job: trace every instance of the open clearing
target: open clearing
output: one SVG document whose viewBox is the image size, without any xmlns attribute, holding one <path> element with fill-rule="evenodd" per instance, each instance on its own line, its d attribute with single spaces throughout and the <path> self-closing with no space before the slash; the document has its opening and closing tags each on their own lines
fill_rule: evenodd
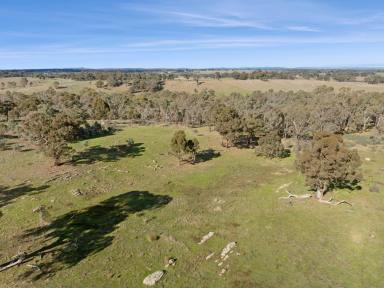
<svg viewBox="0 0 384 288">
<path fill-rule="evenodd" d="M 286 196 L 283 186 L 296 194 L 307 193 L 302 177 L 294 169 L 294 157 L 281 160 L 269 160 L 255 156 L 253 149 L 225 149 L 220 146 L 220 136 L 206 128 L 194 129 L 185 128 L 187 135 L 199 138 L 202 150 L 214 149 L 222 155 L 194 165 L 179 165 L 177 160 L 168 154 L 170 140 L 177 126 L 148 126 L 144 127 L 124 127 L 114 135 L 75 143 L 76 150 L 85 152 L 75 165 L 52 168 L 50 160 L 35 150 L 18 151 L 12 148 L 17 139 L 8 139 L 9 150 L 0 152 L 0 182 L 6 186 L 0 196 L 0 208 L 3 214 L 0 220 L 0 258 L 3 262 L 20 252 L 40 251 L 26 264 L 1 272 L 0 287 L 142 287 L 143 278 L 156 271 L 164 269 L 166 256 L 176 258 L 175 266 L 170 266 L 157 287 L 383 287 L 384 208 L 384 157 L 382 147 L 367 144 L 368 135 L 348 135 L 347 142 L 358 149 L 362 159 L 365 178 L 359 191 L 338 190 L 334 192 L 334 198 L 347 200 L 354 205 L 333 207 L 312 201 L 296 202 L 291 204 L 277 200 L 281 196 Z M 222 260 L 215 263 L 226 244 L 234 241 L 238 243 L 228 259 L 218 266 Z M 39 229 L 39 215 L 32 210 L 40 205 L 45 205 L 49 215 L 44 216 L 50 224 Z M 136 145 L 130 151 L 116 152 L 111 146 L 125 143 L 128 138 L 134 138 Z M 205 244 L 198 244 L 211 231 L 215 233 Z M 380 193 L 368 192 L 371 185 L 378 185 Z M 74 188 L 82 192 L 80 196 L 73 195 Z M 43 269 L 43 275 L 36 267 Z"/>
</svg>

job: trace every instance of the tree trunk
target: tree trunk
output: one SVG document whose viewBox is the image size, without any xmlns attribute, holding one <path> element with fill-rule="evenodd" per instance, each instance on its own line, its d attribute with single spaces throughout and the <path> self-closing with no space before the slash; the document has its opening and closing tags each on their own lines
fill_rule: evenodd
<svg viewBox="0 0 384 288">
<path fill-rule="evenodd" d="M 319 188 L 321 187 L 317 188 L 316 193 L 316 199 L 318 200 L 322 200 L 323 197 L 325 193 L 328 189 L 328 188 L 327 184 L 323 184 L 323 187 Z"/>
<path fill-rule="evenodd" d="M 316 191 L 316 198 L 317 200 L 321 200 L 323 195 L 322 189 L 318 188 Z"/>
</svg>

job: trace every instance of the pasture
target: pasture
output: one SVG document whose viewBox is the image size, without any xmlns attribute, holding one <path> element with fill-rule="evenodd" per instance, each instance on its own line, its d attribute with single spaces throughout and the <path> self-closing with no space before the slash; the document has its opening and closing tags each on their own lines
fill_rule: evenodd
<svg viewBox="0 0 384 288">
<path fill-rule="evenodd" d="M 257 157 L 252 149 L 222 148 L 219 134 L 206 128 L 192 129 L 184 127 L 159 125 L 142 127 L 123 127 L 113 135 L 83 141 L 73 144 L 78 156 L 74 164 L 53 167 L 51 160 L 18 139 L 7 139 L 7 150 L 0 152 L 0 181 L 3 185 L 0 197 L 0 248 L 0 259 L 4 262 L 20 252 L 28 252 L 30 256 L 25 263 L 1 273 L 0 287 L 142 287 L 143 278 L 154 271 L 163 269 L 167 271 L 157 287 L 382 287 L 384 231 L 383 224 L 384 184 L 382 180 L 384 169 L 383 145 L 370 143 L 367 133 L 345 136 L 349 145 L 359 150 L 363 163 L 364 180 L 361 184 L 361 190 L 336 190 L 332 197 L 348 200 L 353 206 L 343 205 L 335 207 L 321 204 L 313 200 L 289 203 L 278 198 L 286 195 L 286 189 L 297 194 L 308 192 L 302 176 L 294 169 L 294 157 L 273 160 Z M 199 163 L 179 165 L 178 159 L 169 154 L 169 142 L 175 130 L 184 128 L 188 136 L 199 138 L 201 149 L 206 152 Z M 238 243 L 225 262 L 220 259 L 221 250 L 230 242 Z M 215 235 L 203 244 L 197 244 L 209 231 Z M 122 149 L 129 137 L 136 141 L 133 147 Z M 165 267 L 167 257 L 176 258 L 175 266 Z M 46 206 L 46 213 L 40 214 L 32 211 L 41 205 Z"/>
<path fill-rule="evenodd" d="M 320 86 L 324 85 L 334 87 L 336 91 L 345 88 L 349 88 L 353 90 L 364 90 L 368 92 L 384 92 L 384 84 L 370 84 L 362 82 L 348 82 L 326 81 L 298 79 L 294 80 L 270 80 L 266 81 L 258 80 L 238 80 L 227 78 L 219 79 L 201 78 L 198 86 L 194 80 L 182 78 L 176 78 L 178 79 L 165 81 L 164 89 L 176 92 L 187 92 L 192 93 L 195 91 L 210 90 L 214 90 L 217 95 L 228 95 L 232 93 L 249 94 L 257 90 L 265 92 L 272 89 L 275 91 L 297 91 L 301 90 L 309 92 Z M 20 87 L 10 88 L 5 88 L 1 91 L 21 92 L 19 93 L 30 94 L 47 90 L 49 87 L 53 87 L 53 82 L 58 81 L 61 87 L 56 91 L 67 91 L 71 93 L 79 93 L 84 89 L 91 88 L 97 91 L 106 93 L 119 92 L 125 92 L 129 90 L 129 86 L 125 85 L 117 87 L 96 88 L 96 81 L 79 81 L 68 79 L 47 79 L 27 78 L 34 85 L 24 88 Z M 0 82 L 6 83 L 12 81 L 19 82 L 21 78 L 13 77 L 15 78 L 0 78 Z"/>
</svg>

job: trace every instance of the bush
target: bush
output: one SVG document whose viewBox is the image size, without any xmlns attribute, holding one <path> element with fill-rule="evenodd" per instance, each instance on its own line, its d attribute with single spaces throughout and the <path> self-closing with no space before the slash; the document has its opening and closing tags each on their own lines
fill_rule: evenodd
<svg viewBox="0 0 384 288">
<path fill-rule="evenodd" d="M 262 156 L 270 158 L 285 157 L 289 156 L 289 152 L 285 149 L 283 145 L 282 146 L 281 138 L 277 131 L 274 131 L 269 133 L 265 136 L 260 139 L 259 140 L 259 145 L 256 149 L 256 153 L 258 156 Z"/>
</svg>

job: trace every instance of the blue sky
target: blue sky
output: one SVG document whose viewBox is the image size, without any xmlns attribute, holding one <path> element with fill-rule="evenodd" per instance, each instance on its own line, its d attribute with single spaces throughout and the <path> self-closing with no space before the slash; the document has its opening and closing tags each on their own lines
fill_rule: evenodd
<svg viewBox="0 0 384 288">
<path fill-rule="evenodd" d="M 384 1 L 375 0 L 371 1 L 289 0 L 150 0 L 64 0 L 0 0 L 0 69 L 33 68 L 62 68 L 77 67 L 100 68 L 161 68 L 248 67 L 329 67 L 384 66 Z"/>
</svg>

